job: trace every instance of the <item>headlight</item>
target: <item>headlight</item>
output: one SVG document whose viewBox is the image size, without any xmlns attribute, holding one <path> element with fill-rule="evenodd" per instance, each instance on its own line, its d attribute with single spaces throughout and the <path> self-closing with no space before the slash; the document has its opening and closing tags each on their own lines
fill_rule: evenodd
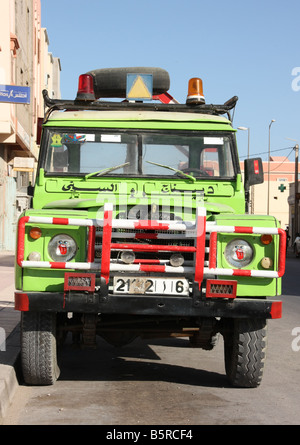
<svg viewBox="0 0 300 445">
<path fill-rule="evenodd" d="M 53 237 L 50 241 L 48 247 L 48 252 L 51 258 L 55 261 L 69 261 L 74 258 L 77 251 L 77 245 L 75 241 L 71 236 L 64 234 L 60 234 Z"/>
<path fill-rule="evenodd" d="M 225 249 L 225 257 L 228 263 L 237 268 L 241 268 L 247 266 L 252 261 L 253 257 L 253 249 L 249 243 L 244 240 L 240 239 L 234 239 L 228 243 Z"/>
</svg>

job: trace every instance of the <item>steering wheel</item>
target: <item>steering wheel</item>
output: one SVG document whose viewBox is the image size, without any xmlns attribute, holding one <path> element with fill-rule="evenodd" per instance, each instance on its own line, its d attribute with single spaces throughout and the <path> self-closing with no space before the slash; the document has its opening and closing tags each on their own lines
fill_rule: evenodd
<svg viewBox="0 0 300 445">
<path fill-rule="evenodd" d="M 191 168 L 187 167 L 189 168 L 185 168 L 181 170 L 183 172 L 188 174 L 191 173 L 196 173 L 194 174 L 200 173 L 201 176 L 210 176 L 204 169 L 198 168 Z"/>
</svg>

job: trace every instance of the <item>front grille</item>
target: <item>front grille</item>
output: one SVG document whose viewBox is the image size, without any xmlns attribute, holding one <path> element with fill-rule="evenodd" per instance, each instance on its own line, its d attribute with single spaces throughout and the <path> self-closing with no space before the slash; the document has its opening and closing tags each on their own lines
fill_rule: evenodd
<svg viewBox="0 0 300 445">
<path fill-rule="evenodd" d="M 146 244 L 150 246 L 170 246 L 195 247 L 195 242 L 194 238 L 186 238 L 181 232 L 151 231 L 151 233 L 141 230 L 132 231 L 124 229 L 113 229 L 112 234 L 112 242 L 117 244 L 128 243 L 138 245 Z M 168 264 L 171 252 L 143 252 L 141 251 L 136 254 L 137 259 L 147 260 L 148 259 L 161 260 Z M 102 251 L 103 234 L 101 228 L 97 228 L 96 232 L 95 255 L 96 260 L 101 261 Z M 191 252 L 181 252 L 184 258 L 184 263 L 191 265 L 194 260 L 194 254 Z M 121 249 L 111 250 L 111 259 L 114 261 L 121 261 L 120 258 Z"/>
</svg>

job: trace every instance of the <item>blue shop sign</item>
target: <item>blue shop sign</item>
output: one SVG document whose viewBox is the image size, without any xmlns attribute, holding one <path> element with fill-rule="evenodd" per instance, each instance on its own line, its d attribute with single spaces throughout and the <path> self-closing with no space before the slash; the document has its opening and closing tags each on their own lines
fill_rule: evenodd
<svg viewBox="0 0 300 445">
<path fill-rule="evenodd" d="M 0 102 L 16 103 L 20 103 L 29 104 L 30 102 L 30 87 L 19 86 L 5 85 L 0 85 Z"/>
</svg>

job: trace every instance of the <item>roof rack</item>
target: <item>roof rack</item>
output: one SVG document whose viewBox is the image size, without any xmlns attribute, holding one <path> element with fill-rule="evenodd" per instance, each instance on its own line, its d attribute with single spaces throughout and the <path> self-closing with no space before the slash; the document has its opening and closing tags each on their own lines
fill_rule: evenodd
<svg viewBox="0 0 300 445">
<path fill-rule="evenodd" d="M 231 117 L 229 111 L 233 109 L 236 105 L 238 97 L 234 96 L 223 104 L 222 105 L 208 104 L 185 104 L 171 103 L 167 104 L 161 103 L 157 103 L 129 102 L 125 100 L 121 102 L 101 101 L 97 100 L 92 102 L 88 101 L 73 100 L 53 99 L 49 98 L 47 89 L 42 92 L 45 104 L 48 108 L 44 121 L 47 121 L 51 113 L 56 110 L 74 111 L 81 110 L 106 111 L 122 111 L 126 110 L 149 111 L 198 113 L 214 115 L 218 115 L 227 114 L 230 121 Z"/>
</svg>

